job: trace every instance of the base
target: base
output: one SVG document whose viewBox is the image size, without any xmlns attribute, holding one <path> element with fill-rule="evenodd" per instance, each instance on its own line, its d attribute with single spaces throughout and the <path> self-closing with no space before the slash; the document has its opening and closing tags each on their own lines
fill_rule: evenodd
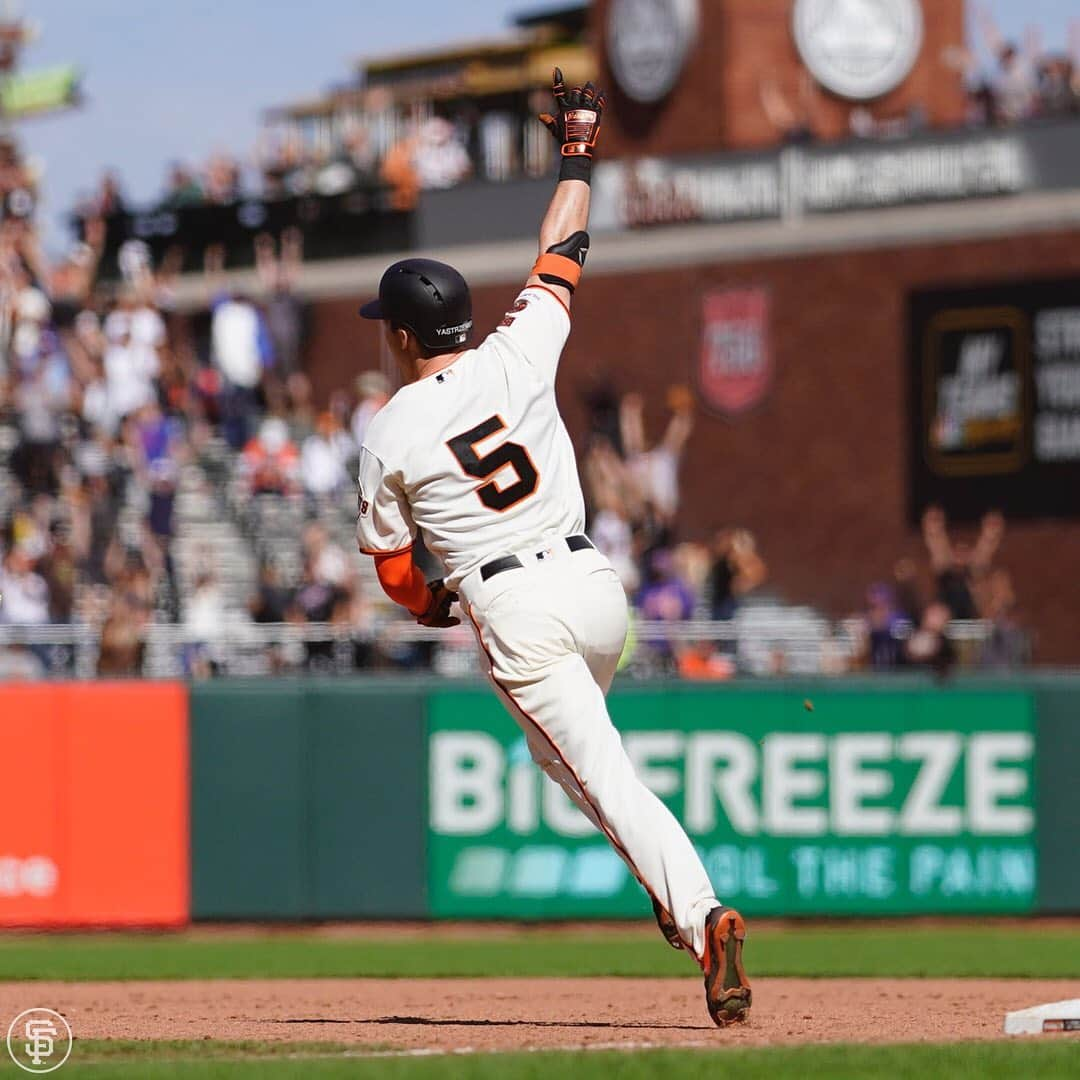
<svg viewBox="0 0 1080 1080">
<path fill-rule="evenodd" d="M 1004 1029 L 1006 1034 L 1035 1034 L 1065 1032 L 1080 1032 L 1080 999 L 1071 999 L 1037 1006 L 1007 1013 L 1005 1018 Z"/>
</svg>

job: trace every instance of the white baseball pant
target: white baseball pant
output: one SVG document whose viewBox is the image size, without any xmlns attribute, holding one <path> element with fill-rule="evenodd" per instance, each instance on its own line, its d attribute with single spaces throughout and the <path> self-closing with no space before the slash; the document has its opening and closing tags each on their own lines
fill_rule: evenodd
<svg viewBox="0 0 1080 1080">
<path fill-rule="evenodd" d="M 458 590 L 490 665 L 490 677 L 498 694 L 524 732 L 533 758 L 607 838 L 651 897 L 671 915 L 684 945 L 702 962 L 705 915 L 719 903 L 707 874 L 689 838 L 669 809 L 638 778 L 607 712 L 604 696 L 612 682 L 627 632 L 627 605 L 622 585 L 607 559 L 593 548 L 571 552 L 561 537 L 515 553 L 523 567 L 506 570 L 483 581 L 478 570 L 467 575 Z"/>
</svg>

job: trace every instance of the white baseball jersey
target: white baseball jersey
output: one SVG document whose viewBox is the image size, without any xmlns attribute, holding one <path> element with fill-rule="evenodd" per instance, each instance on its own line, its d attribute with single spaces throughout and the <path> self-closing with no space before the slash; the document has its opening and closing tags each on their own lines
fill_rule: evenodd
<svg viewBox="0 0 1080 1080">
<path fill-rule="evenodd" d="M 477 347 L 467 351 L 447 368 L 402 387 L 369 423 L 360 455 L 357 533 L 360 550 L 373 555 L 408 550 L 420 529 L 428 549 L 442 561 L 446 584 L 453 589 L 478 565 L 547 538 L 584 532 L 584 503 L 571 442 L 557 408 L 554 386 L 558 362 L 570 329 L 569 313 L 555 294 L 542 286 L 526 286 L 498 328 Z"/>
</svg>

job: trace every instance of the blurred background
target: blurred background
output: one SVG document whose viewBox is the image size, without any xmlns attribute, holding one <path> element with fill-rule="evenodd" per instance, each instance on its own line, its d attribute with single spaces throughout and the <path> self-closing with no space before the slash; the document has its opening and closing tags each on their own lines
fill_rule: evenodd
<svg viewBox="0 0 1080 1080">
<path fill-rule="evenodd" d="M 376 328 L 355 316 L 388 263 L 412 251 L 454 262 L 471 281 L 479 333 L 495 327 L 528 273 L 557 163 L 535 114 L 548 106 L 551 67 L 609 90 L 593 192 L 593 245 L 557 387 L 585 481 L 590 535 L 619 570 L 634 617 L 611 707 L 641 770 L 684 819 L 728 900 L 771 912 L 1077 910 L 1074 704 L 1080 635 L 1080 19 L 1066 0 L 596 0 L 590 3 L 416 2 L 400 9 L 318 0 L 301 9 L 253 3 L 162 5 L 40 2 L 5 6 L 0 24 L 0 709 L 8 761 L 34 744 L 42 769 L 5 777 L 7 833 L 0 834 L 0 917 L 8 921 L 173 922 L 193 917 L 643 913 L 627 870 L 528 764 L 523 740 L 482 688 L 472 633 L 427 631 L 386 600 L 354 541 L 356 449 L 397 379 Z M 739 763 L 756 811 L 719 778 Z"/>
<path fill-rule="evenodd" d="M 3 677 L 192 676 L 403 669 L 474 675 L 477 661 L 469 633 L 425 634 L 386 602 L 352 539 L 355 454 L 366 424 L 396 386 L 376 331 L 354 319 L 355 304 L 402 251 L 434 252 L 457 262 L 474 283 L 479 328 L 494 327 L 526 271 L 554 169 L 550 141 L 533 116 L 545 106 L 551 66 L 609 87 L 610 106 L 594 193 L 594 251 L 559 386 L 586 484 L 591 534 L 618 567 L 639 622 L 623 663 L 630 676 L 716 680 L 733 676 L 1070 664 L 1080 660 L 1075 624 L 1080 478 L 1080 303 L 1076 225 L 1080 204 L 1080 22 L 1063 2 L 1037 4 L 740 2 L 421 6 L 418 20 L 370 15 L 329 0 L 306 11 L 264 15 L 247 2 L 144 16 L 136 4 L 108 3 L 77 15 L 59 3 L 11 7 L 0 29 L 3 125 L 0 141 L 0 673 Z"/>
</svg>

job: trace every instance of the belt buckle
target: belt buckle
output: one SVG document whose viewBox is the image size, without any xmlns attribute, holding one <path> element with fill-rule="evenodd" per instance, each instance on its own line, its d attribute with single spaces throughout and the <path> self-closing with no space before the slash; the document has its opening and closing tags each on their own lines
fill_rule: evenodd
<svg viewBox="0 0 1080 1080">
<path fill-rule="evenodd" d="M 549 547 L 534 553 L 537 561 L 543 561 L 553 555 L 553 549 Z"/>
</svg>

